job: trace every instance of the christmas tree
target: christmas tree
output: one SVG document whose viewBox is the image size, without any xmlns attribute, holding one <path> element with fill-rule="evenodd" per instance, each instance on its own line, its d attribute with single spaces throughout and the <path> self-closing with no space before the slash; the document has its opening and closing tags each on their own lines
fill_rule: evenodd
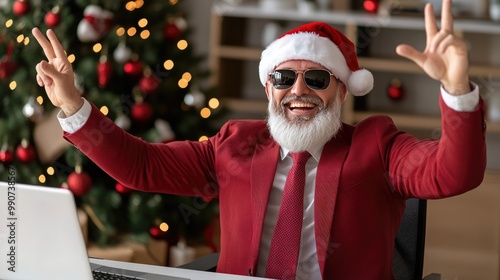
<svg viewBox="0 0 500 280">
<path fill-rule="evenodd" d="M 55 187 L 67 187 L 73 192 L 79 205 L 90 217 L 89 239 L 101 245 L 114 244 L 126 237 L 142 242 L 151 237 L 174 239 L 183 236 L 189 239 L 201 239 L 217 214 L 217 203 L 207 198 L 193 198 L 143 193 L 130 190 L 108 176 L 62 138 L 56 118 L 57 112 L 36 82 L 35 65 L 45 57 L 40 47 L 31 35 L 32 27 L 38 27 L 44 32 L 49 28 L 54 30 L 61 42 L 75 71 L 75 85 L 81 93 L 119 126 L 132 134 L 151 142 L 168 142 L 174 140 L 203 140 L 214 133 L 211 121 L 217 111 L 218 101 L 213 94 L 213 90 L 204 85 L 209 73 L 200 66 L 204 58 L 194 55 L 188 40 L 189 26 L 176 0 L 162 1 L 110 1 L 98 0 L 54 1 L 2 0 L 0 4 L 0 123 L 0 180 L 6 181 L 8 169 L 15 170 L 17 182 Z"/>
</svg>

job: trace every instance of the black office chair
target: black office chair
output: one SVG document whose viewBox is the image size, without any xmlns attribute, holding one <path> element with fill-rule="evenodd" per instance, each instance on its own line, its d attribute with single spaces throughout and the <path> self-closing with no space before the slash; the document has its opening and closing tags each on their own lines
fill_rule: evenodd
<svg viewBox="0 0 500 280">
<path fill-rule="evenodd" d="M 427 201 L 418 199 L 410 199 L 406 201 L 406 206 L 395 241 L 393 261 L 393 268 L 395 279 L 408 280 L 418 280 L 422 279 L 423 272 L 426 226 L 426 219 Z M 425 280 L 437 280 L 441 279 L 439 274 L 434 273 L 428 275 L 423 278 Z"/>
<path fill-rule="evenodd" d="M 400 280 L 441 280 L 440 274 L 433 273 L 422 278 L 423 272 L 426 225 L 426 220 L 427 200 L 409 199 L 406 204 L 406 206 L 401 223 L 395 241 L 395 245 L 393 263 L 393 267 L 395 279 Z M 213 253 L 181 266 L 180 268 L 209 271 L 215 271 L 219 254 Z"/>
</svg>

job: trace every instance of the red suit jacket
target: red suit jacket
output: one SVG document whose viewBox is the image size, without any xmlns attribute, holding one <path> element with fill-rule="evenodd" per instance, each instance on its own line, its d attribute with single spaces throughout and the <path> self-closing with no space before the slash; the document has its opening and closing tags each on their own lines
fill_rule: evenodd
<svg viewBox="0 0 500 280">
<path fill-rule="evenodd" d="M 425 199 L 442 198 L 460 194 L 475 188 L 482 182 L 486 164 L 484 105 L 482 101 L 474 112 L 457 112 L 449 108 L 440 100 L 442 115 L 442 135 L 440 141 L 418 139 L 397 129 L 390 118 L 383 116 L 371 117 L 354 126 L 344 125 L 338 135 L 325 145 L 318 167 L 315 194 L 315 227 L 317 254 L 324 279 L 393 279 L 392 264 L 394 241 L 407 198 L 415 197 Z M 219 197 L 220 202 L 221 250 L 217 270 L 221 272 L 248 275 L 250 269 L 256 271 L 259 247 L 265 213 L 279 155 L 279 146 L 271 137 L 264 121 L 230 121 L 214 136 L 204 142 L 180 141 L 163 144 L 149 144 L 123 131 L 93 107 L 90 118 L 79 131 L 64 136 L 105 171 L 124 185 L 143 191 L 195 196 Z"/>
</svg>

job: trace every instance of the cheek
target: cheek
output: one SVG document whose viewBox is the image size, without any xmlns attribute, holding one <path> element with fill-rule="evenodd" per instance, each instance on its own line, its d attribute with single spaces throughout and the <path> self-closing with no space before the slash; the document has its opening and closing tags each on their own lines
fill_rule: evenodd
<svg viewBox="0 0 500 280">
<path fill-rule="evenodd" d="M 269 97 L 271 97 L 270 101 L 276 103 L 274 104 L 278 105 L 282 102 L 281 101 L 285 95 L 282 91 L 278 90 L 273 90 L 272 92 L 272 96 Z"/>
<path fill-rule="evenodd" d="M 323 104 L 323 108 L 328 108 L 329 105 L 333 103 L 334 99 L 334 96 L 329 95 L 327 96 L 319 95 L 320 99 L 321 99 Z"/>
<path fill-rule="evenodd" d="M 329 93 L 324 95 L 320 95 L 320 97 L 322 100 L 325 107 L 326 108 L 327 108 L 329 104 L 334 104 L 335 102 L 339 97 L 342 93 L 338 86 L 337 88 L 332 91 L 334 92 L 329 92 Z"/>
</svg>

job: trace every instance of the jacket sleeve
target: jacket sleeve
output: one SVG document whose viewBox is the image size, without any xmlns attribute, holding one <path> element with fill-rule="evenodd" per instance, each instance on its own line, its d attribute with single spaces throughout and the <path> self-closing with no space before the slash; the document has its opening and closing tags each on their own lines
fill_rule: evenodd
<svg viewBox="0 0 500 280">
<path fill-rule="evenodd" d="M 216 137 L 212 137 L 207 141 L 200 142 L 194 141 L 177 141 L 166 143 L 149 143 L 122 130 L 113 121 L 101 114 L 93 104 L 91 115 L 83 127 L 74 133 L 64 133 L 64 137 L 114 179 L 128 187 L 142 191 L 166 193 L 182 195 L 215 197 L 217 194 L 215 180 L 213 176 L 214 156 L 213 145 Z"/>
<path fill-rule="evenodd" d="M 387 164 L 389 178 L 392 188 L 406 198 L 414 197 L 423 199 L 442 198 L 460 194 L 479 186 L 483 179 L 486 167 L 486 151 L 485 134 L 486 128 L 484 116 L 484 103 L 481 99 L 476 111 L 468 112 L 458 112 L 448 108 L 440 97 L 440 105 L 442 116 L 442 134 L 440 140 L 419 140 L 407 134 L 398 134 L 393 140 L 387 151 Z"/>
</svg>

